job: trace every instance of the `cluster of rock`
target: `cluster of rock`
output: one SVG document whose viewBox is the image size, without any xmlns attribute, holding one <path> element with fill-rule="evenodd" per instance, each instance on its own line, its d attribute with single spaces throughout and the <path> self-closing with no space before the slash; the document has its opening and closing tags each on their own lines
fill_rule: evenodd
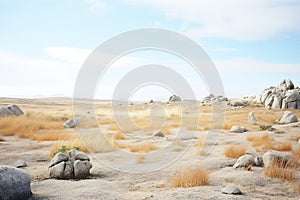
<svg viewBox="0 0 300 200">
<path fill-rule="evenodd" d="M 13 116 L 13 115 L 17 116 L 22 115 L 24 114 L 22 110 L 16 105 L 6 105 L 8 106 L 1 107 L 0 110 L 0 117 L 9 116 Z"/>
<path fill-rule="evenodd" d="M 228 98 L 223 96 L 216 96 L 212 94 L 208 95 L 210 96 L 204 97 L 204 98 L 202 102 L 204 103 L 208 103 L 215 102 L 215 103 L 222 102 L 227 102 L 228 100 Z"/>
<path fill-rule="evenodd" d="M 60 152 L 56 154 L 49 164 L 49 174 L 51 178 L 60 179 L 78 179 L 85 178 L 89 177 L 90 173 L 90 170 L 92 167 L 89 156 L 83 152 L 74 149 L 69 152 L 69 154 L 64 154 Z"/>
<path fill-rule="evenodd" d="M 272 86 L 264 90 L 261 94 L 257 95 L 255 99 L 252 101 L 255 103 L 260 103 L 264 104 L 264 106 L 268 108 L 279 109 L 300 109 L 300 89 L 299 87 L 295 87 L 293 83 L 290 79 L 286 80 L 282 80 L 277 87 Z"/>
<path fill-rule="evenodd" d="M 169 102 L 180 102 L 181 100 L 181 98 L 180 97 L 176 95 L 173 95 L 169 97 Z"/>
<path fill-rule="evenodd" d="M 79 126 L 80 123 L 79 123 L 78 119 L 74 118 L 70 118 L 72 119 L 68 119 L 63 125 L 64 128 L 75 128 L 75 127 Z"/>
<path fill-rule="evenodd" d="M 4 165 L 0 166 L 0 199 L 7 200 L 21 200 L 26 199 L 31 197 L 32 195 L 30 184 L 30 175 L 24 170 L 9 166 L 2 166 Z"/>
<path fill-rule="evenodd" d="M 269 167 L 272 163 L 277 162 L 284 163 L 282 164 L 287 164 L 290 158 L 290 154 L 289 153 L 272 150 L 268 150 L 262 157 L 259 156 L 255 158 L 252 155 L 248 154 L 242 156 L 238 158 L 238 159 L 234 165 L 233 168 L 245 168 L 253 166 L 263 167 L 264 166 L 265 168 Z"/>
</svg>

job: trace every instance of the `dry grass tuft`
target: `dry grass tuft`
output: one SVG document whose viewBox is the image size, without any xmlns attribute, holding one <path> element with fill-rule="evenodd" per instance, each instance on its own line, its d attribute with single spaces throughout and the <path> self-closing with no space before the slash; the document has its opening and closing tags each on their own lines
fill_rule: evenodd
<svg viewBox="0 0 300 200">
<path fill-rule="evenodd" d="M 264 172 L 265 176 L 274 178 L 278 178 L 282 180 L 293 181 L 295 177 L 295 172 L 296 174 L 295 168 L 291 167 L 287 164 L 282 161 L 280 161 L 274 162 L 276 161 L 272 162 L 270 166 L 266 168 L 264 168 Z"/>
<path fill-rule="evenodd" d="M 151 143 L 149 142 L 140 142 L 142 143 L 132 144 L 128 146 L 131 152 L 136 152 L 147 153 L 153 150 L 157 149 L 157 147 Z"/>
<path fill-rule="evenodd" d="M 194 168 L 191 167 L 178 171 L 175 176 L 174 179 L 171 180 L 171 187 L 193 187 L 198 186 L 207 185 L 209 180 L 209 176 L 208 171 L 201 167 L 202 166 L 198 166 Z"/>
<path fill-rule="evenodd" d="M 117 140 L 125 140 L 126 138 L 124 134 L 122 133 L 124 132 L 118 131 L 115 133 L 114 132 L 113 138 Z"/>
<path fill-rule="evenodd" d="M 300 166 L 300 144 L 299 144 L 293 149 L 292 154 L 292 160 L 294 165 L 296 166 Z"/>
<path fill-rule="evenodd" d="M 287 142 L 283 142 L 285 143 L 282 143 L 274 145 L 273 150 L 282 151 L 291 151 L 292 150 L 292 146 L 291 143 Z"/>
<path fill-rule="evenodd" d="M 226 157 L 233 158 L 239 158 L 241 156 L 246 154 L 246 148 L 245 146 L 233 145 L 228 145 L 230 146 L 226 146 L 225 149 L 224 154 Z"/>
<path fill-rule="evenodd" d="M 248 141 L 252 142 L 252 146 L 255 147 L 261 147 L 259 148 L 261 149 L 257 148 L 257 151 L 262 151 L 264 152 L 270 149 L 273 149 L 274 145 L 273 139 L 269 137 L 269 134 L 267 133 L 265 133 L 261 135 L 255 135 L 257 136 L 252 135 L 248 135 L 247 138 Z"/>
</svg>

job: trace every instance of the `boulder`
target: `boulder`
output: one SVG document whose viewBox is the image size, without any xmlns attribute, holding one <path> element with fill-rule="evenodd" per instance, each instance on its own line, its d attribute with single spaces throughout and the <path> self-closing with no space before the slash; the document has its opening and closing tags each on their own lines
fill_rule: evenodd
<svg viewBox="0 0 300 200">
<path fill-rule="evenodd" d="M 68 120 L 64 123 L 63 127 L 66 128 L 74 128 L 78 126 L 79 126 L 79 122 L 76 118 L 72 118 Z"/>
<path fill-rule="evenodd" d="M 181 100 L 181 98 L 180 97 L 176 95 L 172 95 L 171 97 L 170 95 L 169 102 L 180 102 Z"/>
<path fill-rule="evenodd" d="M 30 186 L 30 175 L 24 170 L 13 167 L 0 165 L 0 199 L 3 200 L 21 200 L 31 198 L 32 194 Z"/>
<path fill-rule="evenodd" d="M 60 152 L 55 155 L 55 156 L 51 161 L 48 168 L 49 174 L 51 178 L 62 179 L 74 179 L 87 178 L 90 174 L 90 170 L 92 167 L 89 156 L 83 152 L 73 149 L 67 155 Z"/>
<path fill-rule="evenodd" d="M 153 136 L 158 137 L 165 137 L 165 135 L 160 131 L 154 131 L 153 134 Z"/>
<path fill-rule="evenodd" d="M 232 126 L 232 129 L 231 127 L 230 132 L 237 133 L 242 133 L 247 131 L 247 129 L 241 126 Z"/>
<path fill-rule="evenodd" d="M 283 164 L 287 164 L 288 160 L 289 162 L 290 156 L 287 152 L 283 152 L 272 150 L 270 150 L 266 152 L 263 156 L 263 161 L 264 165 L 266 168 L 269 167 L 272 162 L 283 162 Z"/>
<path fill-rule="evenodd" d="M 248 122 L 253 122 L 257 121 L 253 111 L 251 111 L 248 115 Z"/>
<path fill-rule="evenodd" d="M 245 154 L 247 155 L 244 155 L 238 158 L 238 159 L 234 165 L 233 168 L 246 168 L 250 166 L 255 166 L 255 161 L 252 155 L 251 155 Z"/>
<path fill-rule="evenodd" d="M 263 167 L 264 166 L 263 159 L 261 156 L 259 156 L 254 159 L 255 165 L 255 166 L 259 167 Z"/>
<path fill-rule="evenodd" d="M 9 116 L 13 115 L 17 116 L 22 115 L 24 114 L 22 110 L 16 105 L 7 105 L 7 106 L 0 108 L 0 116 Z"/>
<path fill-rule="evenodd" d="M 226 194 L 230 194 L 237 195 L 242 194 L 241 190 L 234 184 L 230 183 L 230 184 L 226 186 L 226 187 L 221 190 L 222 193 Z"/>
<path fill-rule="evenodd" d="M 236 101 L 231 101 L 229 105 L 234 107 L 238 107 L 246 105 L 242 102 Z"/>
<path fill-rule="evenodd" d="M 14 165 L 16 168 L 20 168 L 27 167 L 27 163 L 23 160 L 17 160 Z"/>
<path fill-rule="evenodd" d="M 289 111 L 285 111 L 280 119 L 276 120 L 276 123 L 281 124 L 286 124 L 298 122 L 298 120 L 296 116 L 296 115 Z"/>
</svg>

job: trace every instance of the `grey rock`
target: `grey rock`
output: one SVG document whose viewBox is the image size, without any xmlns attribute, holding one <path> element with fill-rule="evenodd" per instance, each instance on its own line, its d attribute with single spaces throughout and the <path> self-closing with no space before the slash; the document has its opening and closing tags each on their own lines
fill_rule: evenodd
<svg viewBox="0 0 300 200">
<path fill-rule="evenodd" d="M 9 110 L 13 112 L 13 114 L 17 116 L 22 115 L 24 115 L 23 111 L 16 105 L 10 105 L 6 106 Z"/>
<path fill-rule="evenodd" d="M 272 106 L 273 109 L 280 109 L 282 106 L 282 97 L 280 95 L 276 95 L 275 94 L 274 99 Z"/>
<path fill-rule="evenodd" d="M 232 126 L 232 129 L 231 127 L 230 132 L 238 133 L 242 133 L 247 131 L 247 129 L 241 126 Z"/>
<path fill-rule="evenodd" d="M 0 107 L 0 116 L 2 117 L 6 116 L 10 116 L 13 115 L 13 112 L 6 107 L 2 107 L 1 109 Z"/>
<path fill-rule="evenodd" d="M 160 131 L 155 131 L 153 134 L 153 136 L 158 137 L 165 137 L 165 135 Z"/>
<path fill-rule="evenodd" d="M 84 161 L 85 160 L 90 161 L 90 160 L 89 156 L 85 153 L 81 151 L 73 149 L 74 150 L 72 150 L 69 152 L 69 156 L 72 161 L 76 160 L 80 160 Z"/>
<path fill-rule="evenodd" d="M 23 160 L 17 160 L 14 165 L 17 169 L 18 168 L 27 167 L 28 166 L 26 162 Z"/>
<path fill-rule="evenodd" d="M 298 122 L 298 120 L 296 116 L 296 115 L 289 111 L 285 111 L 280 119 L 276 120 L 276 123 L 281 124 L 286 124 Z"/>
<path fill-rule="evenodd" d="M 13 167 L 0 165 L 0 199 L 3 200 L 21 200 L 31 198 L 32 194 L 30 186 L 30 175 L 24 170 Z"/>
<path fill-rule="evenodd" d="M 230 184 L 226 186 L 226 187 L 221 190 L 222 193 L 227 194 L 239 195 L 242 194 L 241 190 L 234 184 L 230 183 Z"/>
<path fill-rule="evenodd" d="M 69 159 L 69 156 L 65 154 L 64 154 L 61 152 L 60 152 L 56 154 L 50 162 L 49 167 L 49 168 L 53 166 L 58 164 L 59 163 L 66 161 L 70 160 Z"/>
<path fill-rule="evenodd" d="M 63 127 L 66 128 L 74 128 L 78 126 L 79 126 L 80 123 L 79 122 L 76 118 L 72 118 L 68 120 L 64 123 Z"/>
<path fill-rule="evenodd" d="M 74 177 L 77 178 L 85 178 L 89 176 L 90 174 L 90 169 L 92 168 L 92 164 L 88 161 L 85 161 L 75 160 L 73 166 L 74 164 Z"/>
<path fill-rule="evenodd" d="M 244 104 L 245 103 L 236 101 L 232 101 L 231 100 L 230 105 L 235 107 L 244 106 Z"/>
<path fill-rule="evenodd" d="M 253 111 L 251 111 L 248 115 L 248 122 L 254 122 L 258 120 L 256 118 Z"/>
<path fill-rule="evenodd" d="M 255 166 L 259 167 L 263 167 L 264 166 L 263 159 L 261 156 L 257 156 L 254 160 L 255 164 Z"/>
<path fill-rule="evenodd" d="M 233 168 L 243 168 L 243 167 L 245 168 L 250 166 L 254 166 L 255 165 L 255 161 L 252 155 L 245 154 L 247 155 L 244 155 L 238 158 L 238 159 L 234 165 Z"/>
<path fill-rule="evenodd" d="M 263 156 L 263 161 L 264 165 L 266 168 L 270 166 L 272 162 L 283 162 L 283 164 L 286 164 L 290 158 L 290 156 L 287 152 L 283 152 L 272 150 L 270 150 L 266 152 Z"/>
</svg>

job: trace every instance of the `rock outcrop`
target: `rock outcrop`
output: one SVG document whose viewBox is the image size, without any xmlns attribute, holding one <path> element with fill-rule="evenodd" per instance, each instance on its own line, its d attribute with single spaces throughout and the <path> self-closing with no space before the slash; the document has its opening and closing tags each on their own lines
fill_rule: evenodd
<svg viewBox="0 0 300 200">
<path fill-rule="evenodd" d="M 281 124 L 286 124 L 298 122 L 298 120 L 295 114 L 289 111 L 285 111 L 280 119 L 276 120 L 276 122 L 274 123 Z"/>
<path fill-rule="evenodd" d="M 30 175 L 24 170 L 9 166 L 6 166 L 0 165 L 0 199 L 7 200 L 21 200 L 30 198 L 32 195 L 30 184 Z"/>
<path fill-rule="evenodd" d="M 208 102 L 206 103 L 216 102 L 214 103 L 227 102 L 228 100 L 228 98 L 223 96 L 216 96 L 212 94 L 208 95 L 210 96 L 204 97 L 204 98 L 202 102 L 204 103 Z"/>
<path fill-rule="evenodd" d="M 255 161 L 252 155 L 251 155 L 245 154 L 247 155 L 244 155 L 238 158 L 238 159 L 234 165 L 233 168 L 246 168 L 250 166 L 255 166 Z"/>
<path fill-rule="evenodd" d="M 9 105 L 5 106 L 1 108 L 0 109 L 0 117 L 9 116 L 15 115 L 16 116 L 22 115 L 24 114 L 22 110 L 16 105 Z"/>
<path fill-rule="evenodd" d="M 74 128 L 78 126 L 79 126 L 80 123 L 79 122 L 76 118 L 72 118 L 68 120 L 63 124 L 64 129 L 65 128 Z"/>
<path fill-rule="evenodd" d="M 295 87 L 293 83 L 290 79 L 286 80 L 282 80 L 279 84 L 279 85 L 275 87 L 273 86 L 266 89 L 262 91 L 262 93 L 256 96 L 256 98 L 252 101 L 255 103 L 260 103 L 264 104 L 264 106 L 268 108 L 279 109 L 300 109 L 300 89 L 299 87 Z"/>
<path fill-rule="evenodd" d="M 92 164 L 90 163 L 90 159 L 88 155 L 83 152 L 76 150 L 71 150 L 68 155 L 61 153 L 62 152 L 57 153 L 51 161 L 49 165 L 49 173 L 51 178 L 62 179 L 78 179 L 85 178 L 89 177 L 90 173 L 90 169 L 92 168 Z"/>
<path fill-rule="evenodd" d="M 181 100 L 181 98 L 180 97 L 176 95 L 172 95 L 171 97 L 170 95 L 169 102 L 180 102 Z"/>
<path fill-rule="evenodd" d="M 266 168 L 270 166 L 272 162 L 282 162 L 282 164 L 287 164 L 290 158 L 290 155 L 288 153 L 284 152 L 277 151 L 273 150 L 270 150 L 266 152 L 263 156 L 263 161 L 264 165 Z"/>
</svg>

